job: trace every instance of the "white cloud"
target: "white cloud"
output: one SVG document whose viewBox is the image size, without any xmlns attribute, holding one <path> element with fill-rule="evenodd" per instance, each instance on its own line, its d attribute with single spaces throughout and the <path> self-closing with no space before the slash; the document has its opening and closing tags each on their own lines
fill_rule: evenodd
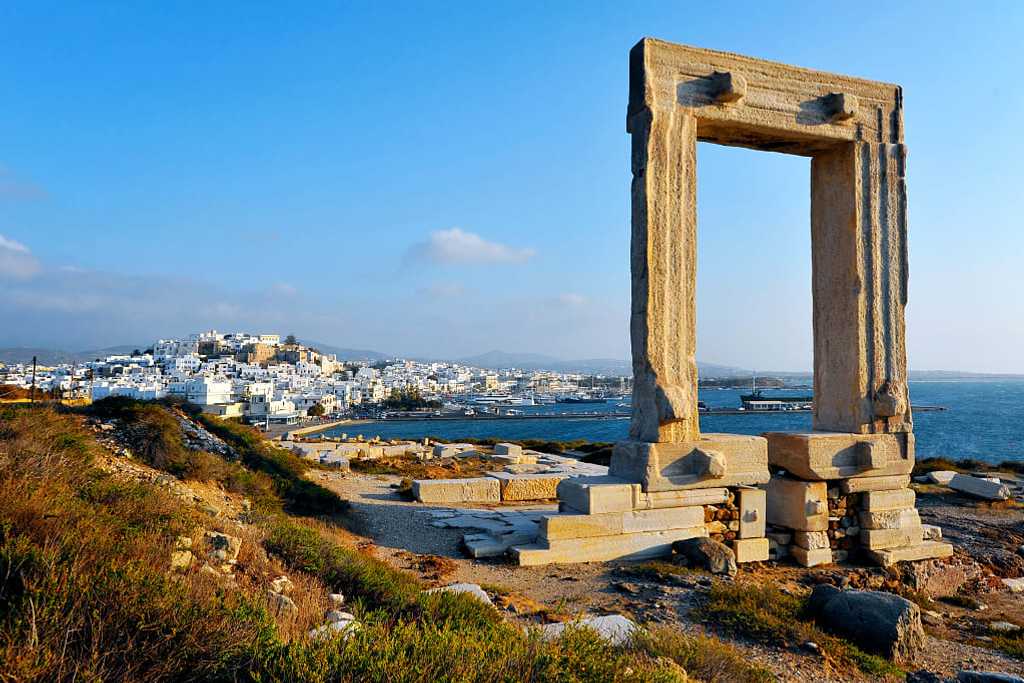
<svg viewBox="0 0 1024 683">
<path fill-rule="evenodd" d="M 414 244 L 408 251 L 408 256 L 414 259 L 441 264 L 471 264 L 522 263 L 531 258 L 536 252 L 531 248 L 516 248 L 503 244 L 486 240 L 479 235 L 456 228 L 432 232 L 428 240 Z"/>
<path fill-rule="evenodd" d="M 40 270 L 40 264 L 27 247 L 23 244 L 0 234 L 0 277 L 7 277 L 20 280 L 30 278 Z"/>
<path fill-rule="evenodd" d="M 299 290 L 294 285 L 284 282 L 277 282 L 272 287 L 272 291 L 278 294 L 289 296 L 297 294 Z"/>
</svg>

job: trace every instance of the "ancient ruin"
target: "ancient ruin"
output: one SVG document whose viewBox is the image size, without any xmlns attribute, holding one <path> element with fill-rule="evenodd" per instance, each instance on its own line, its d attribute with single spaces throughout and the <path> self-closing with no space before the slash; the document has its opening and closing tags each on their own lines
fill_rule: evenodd
<svg viewBox="0 0 1024 683">
<path fill-rule="evenodd" d="M 563 514 L 542 520 L 537 543 L 511 549 L 520 564 L 575 562 L 667 554 L 673 541 L 707 535 L 730 542 L 740 563 L 790 555 L 806 566 L 841 560 L 851 551 L 865 550 L 879 564 L 951 555 L 937 528 L 922 526 L 908 485 L 914 461 L 913 426 L 907 388 L 904 309 L 907 299 L 907 218 L 901 87 L 645 38 L 631 50 L 627 131 L 632 135 L 632 299 L 631 328 L 634 386 L 630 440 L 616 445 L 608 476 L 565 478 L 557 490 Z M 759 437 L 699 432 L 695 352 L 696 226 L 696 143 L 700 141 L 810 157 L 814 358 L 813 432 L 798 434 L 769 433 Z"/>
</svg>

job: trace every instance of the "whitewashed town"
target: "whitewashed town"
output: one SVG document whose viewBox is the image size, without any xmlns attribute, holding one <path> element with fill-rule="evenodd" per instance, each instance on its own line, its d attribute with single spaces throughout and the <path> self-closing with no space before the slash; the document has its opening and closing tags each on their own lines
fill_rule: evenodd
<svg viewBox="0 0 1024 683">
<path fill-rule="evenodd" d="M 84 362 L 35 367 L 30 363 L 0 365 L 0 385 L 38 391 L 40 396 L 97 401 L 112 395 L 144 400 L 177 397 L 202 407 L 205 412 L 227 418 L 239 418 L 256 425 L 291 424 L 312 418 L 331 419 L 357 414 L 384 417 L 428 410 L 435 415 L 516 414 L 515 406 L 563 402 L 571 403 L 602 402 L 624 398 L 629 386 L 628 378 L 609 378 L 516 369 L 493 370 L 445 362 L 343 360 L 278 334 L 223 333 L 211 330 L 176 339 L 158 339 L 150 348 Z"/>
</svg>

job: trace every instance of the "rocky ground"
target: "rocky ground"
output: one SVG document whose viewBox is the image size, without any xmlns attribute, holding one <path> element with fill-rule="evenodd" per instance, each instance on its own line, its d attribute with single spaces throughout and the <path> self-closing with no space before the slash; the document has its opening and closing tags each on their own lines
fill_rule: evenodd
<svg viewBox="0 0 1024 683">
<path fill-rule="evenodd" d="M 469 560 L 462 551 L 461 539 L 466 529 L 436 528 L 436 511 L 445 509 L 408 501 L 397 493 L 398 476 L 319 472 L 316 480 L 352 503 L 351 529 L 376 544 L 376 554 L 439 585 L 468 581 L 511 596 L 504 600 L 511 618 L 532 622 L 562 619 L 579 614 L 624 614 L 643 622 L 679 624 L 695 630 L 715 630 L 714 624 L 701 624 L 688 614 L 713 581 L 729 580 L 708 575 L 676 577 L 643 574 L 638 563 L 615 562 L 519 568 L 503 560 Z M 913 666 L 949 678 L 962 669 L 998 671 L 1024 675 L 1024 662 L 992 648 L 992 623 L 1024 624 L 1024 594 L 1009 593 L 1000 578 L 1024 575 L 1024 562 L 1018 550 L 1024 538 L 1024 510 L 1014 506 L 985 504 L 933 487 L 920 487 L 918 503 L 924 522 L 939 525 L 958 550 L 950 563 L 965 575 L 959 598 L 931 601 L 921 595 L 927 639 Z M 850 565 L 806 569 L 778 562 L 742 566 L 734 581 L 776 585 L 799 594 L 820 581 L 862 588 L 891 589 L 903 582 L 894 574 L 875 567 Z M 860 676 L 853 671 L 838 676 L 826 669 L 812 647 L 775 647 L 739 642 L 752 658 L 772 669 L 784 681 L 852 680 Z M 520 510 L 557 510 L 556 504 L 520 506 Z M 957 572 L 950 581 L 957 584 L 962 578 Z M 934 588 L 943 593 L 940 580 Z"/>
<path fill-rule="evenodd" d="M 865 679 L 859 671 L 837 671 L 826 664 L 812 642 L 770 646 L 731 637 L 692 614 L 716 581 L 776 586 L 784 592 L 802 596 L 818 582 L 856 588 L 901 590 L 913 584 L 923 589 L 914 598 L 921 606 L 927 637 L 909 670 L 923 669 L 940 677 L 926 680 L 950 680 L 962 669 L 997 671 L 1024 676 L 1024 662 L 999 651 L 992 639 L 998 628 L 1014 629 L 1024 623 L 1024 593 L 1011 593 L 1001 579 L 1024 576 L 1024 559 L 1018 550 L 1024 541 L 1024 509 L 1012 503 L 989 504 L 962 497 L 940 487 L 918 486 L 918 505 L 924 522 L 939 525 L 956 548 L 956 555 L 933 572 L 910 577 L 875 567 L 846 565 L 807 569 L 781 563 L 743 564 L 735 578 L 723 578 L 700 572 L 670 572 L 656 563 L 614 562 L 520 568 L 503 559 L 470 560 L 461 547 L 466 528 L 445 528 L 437 523 L 447 508 L 412 502 L 399 494 L 400 476 L 316 470 L 309 476 L 351 503 L 344 522 L 353 535 L 352 541 L 371 550 L 376 556 L 416 574 L 433 586 L 466 583 L 481 585 L 509 619 L 530 625 L 562 621 L 583 615 L 624 615 L 642 623 L 678 625 L 689 631 L 712 633 L 734 643 L 751 659 L 767 667 L 783 681 L 830 681 Z M 221 520 L 238 536 L 244 536 L 249 502 L 214 485 L 180 481 L 134 461 L 116 423 L 93 422 L 93 430 L 111 451 L 101 466 L 121 476 L 158 483 Z M 184 431 L 196 447 L 234 457 L 218 438 L 190 423 Z M 499 507 L 534 513 L 557 510 L 556 503 Z M 940 594 L 956 588 L 956 598 L 930 600 L 925 593 Z"/>
</svg>

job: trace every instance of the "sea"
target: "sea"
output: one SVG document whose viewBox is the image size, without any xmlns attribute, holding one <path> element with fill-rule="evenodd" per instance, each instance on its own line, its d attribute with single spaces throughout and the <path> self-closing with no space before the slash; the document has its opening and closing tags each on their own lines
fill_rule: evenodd
<svg viewBox="0 0 1024 683">
<path fill-rule="evenodd" d="M 941 406 L 946 410 L 916 412 L 913 417 L 918 458 L 940 456 L 955 459 L 974 459 L 986 462 L 1024 461 L 1024 379 L 991 381 L 910 381 L 912 405 Z M 342 426 L 330 430 L 325 434 L 356 433 L 368 437 L 420 439 L 427 436 L 447 440 L 466 438 L 576 440 L 611 442 L 626 439 L 630 418 L 611 414 L 630 411 L 620 401 L 612 401 L 604 404 L 560 404 L 537 406 L 516 406 L 524 414 L 522 419 L 387 420 Z M 811 412 L 774 412 L 737 414 L 701 414 L 701 432 L 720 432 L 756 435 L 768 431 L 802 432 L 811 430 Z M 738 389 L 701 389 L 698 397 L 710 407 L 740 408 L 740 395 L 749 391 Z M 765 396 L 801 394 L 799 390 L 764 390 Z"/>
</svg>

